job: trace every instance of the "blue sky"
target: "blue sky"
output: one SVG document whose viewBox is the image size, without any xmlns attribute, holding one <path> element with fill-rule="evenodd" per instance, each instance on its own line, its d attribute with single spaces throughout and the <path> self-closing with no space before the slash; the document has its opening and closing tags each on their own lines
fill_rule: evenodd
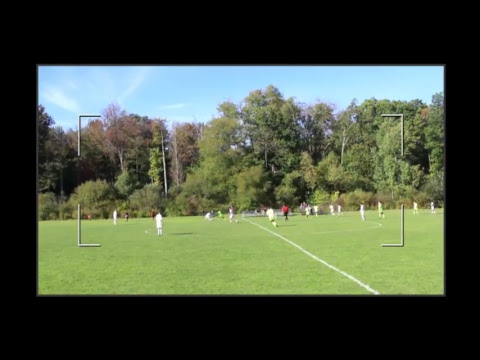
<svg viewBox="0 0 480 360">
<path fill-rule="evenodd" d="M 298 102 L 313 103 L 318 100 L 334 105 L 337 110 L 344 110 L 355 97 L 359 103 L 370 98 L 406 101 L 419 99 L 430 105 L 433 94 L 444 91 L 444 66 L 38 66 L 38 100 L 57 124 L 65 129 L 77 129 L 79 114 L 101 114 L 109 104 L 116 103 L 128 112 L 152 118 L 165 118 L 170 122 L 207 122 L 217 115 L 217 105 L 227 100 L 238 104 L 253 90 L 266 88 L 269 84 L 276 86 L 285 97 L 295 97 Z"/>
</svg>

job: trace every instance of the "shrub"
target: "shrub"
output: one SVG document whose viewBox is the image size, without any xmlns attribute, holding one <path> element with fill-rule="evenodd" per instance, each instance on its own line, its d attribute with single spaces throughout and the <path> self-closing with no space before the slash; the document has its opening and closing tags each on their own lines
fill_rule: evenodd
<svg viewBox="0 0 480 360">
<path fill-rule="evenodd" d="M 396 207 L 397 209 L 401 209 L 401 205 L 403 204 L 405 209 L 412 208 L 413 208 L 413 200 L 412 200 L 408 198 L 403 198 L 396 201 Z"/>
<path fill-rule="evenodd" d="M 59 218 L 62 220 L 69 220 L 74 218 L 74 214 L 76 211 L 76 209 L 74 209 L 71 203 L 72 202 L 66 202 L 64 203 L 59 205 Z"/>
<path fill-rule="evenodd" d="M 353 192 L 342 195 L 344 203 L 344 207 L 346 211 L 351 211 L 358 210 L 361 202 L 363 202 L 366 210 L 372 209 L 375 205 L 375 198 L 373 194 L 369 192 L 365 192 L 359 189 L 358 189 Z"/>
<path fill-rule="evenodd" d="M 56 201 L 56 197 L 54 193 L 48 192 L 39 194 L 38 199 L 38 216 L 40 221 L 47 220 L 51 220 L 58 219 L 59 211 L 58 205 Z"/>
</svg>

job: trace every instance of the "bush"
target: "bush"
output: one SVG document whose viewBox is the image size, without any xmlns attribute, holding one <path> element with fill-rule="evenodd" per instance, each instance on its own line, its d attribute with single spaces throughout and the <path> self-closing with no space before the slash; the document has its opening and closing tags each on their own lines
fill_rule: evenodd
<svg viewBox="0 0 480 360">
<path fill-rule="evenodd" d="M 418 206 L 419 209 L 424 208 L 430 208 L 430 203 L 428 195 L 424 192 L 416 192 L 414 200 L 417 202 Z"/>
<path fill-rule="evenodd" d="M 62 220 L 69 220 L 75 218 L 74 214 L 76 211 L 76 209 L 74 209 L 71 203 L 72 202 L 66 202 L 66 203 L 59 205 L 59 218 Z"/>
<path fill-rule="evenodd" d="M 49 220 L 53 220 L 58 219 L 59 213 L 59 208 L 57 203 L 55 194 L 50 192 L 46 192 L 48 193 L 43 193 L 39 194 L 38 199 L 38 216 L 40 221 Z"/>
<path fill-rule="evenodd" d="M 438 172 L 440 173 L 430 174 L 427 180 L 422 189 L 428 199 L 425 205 L 429 205 L 431 201 L 435 201 L 436 207 L 443 206 L 444 198 L 444 185 L 443 172 Z"/>
<path fill-rule="evenodd" d="M 397 209 L 401 209 L 401 205 L 403 204 L 405 209 L 412 208 L 413 210 L 413 200 L 412 200 L 408 198 L 403 198 L 396 201 L 396 207 Z"/>
<path fill-rule="evenodd" d="M 375 202 L 374 205 L 378 210 L 378 201 L 382 202 L 384 210 L 394 209 L 397 208 L 396 203 L 397 202 L 392 200 L 391 194 L 383 193 L 381 192 L 374 195 Z"/>
<path fill-rule="evenodd" d="M 140 209 L 142 210 L 133 211 L 132 213 L 132 217 L 141 218 L 150 217 L 151 215 L 149 211 L 144 210 Z"/>
<path fill-rule="evenodd" d="M 344 194 L 343 194 L 341 195 L 337 198 L 337 199 L 335 203 L 338 205 L 340 205 L 342 208 L 342 210 L 345 209 L 345 201 Z"/>
<path fill-rule="evenodd" d="M 345 194 L 341 196 L 344 202 L 344 211 L 351 211 L 358 210 L 362 201 L 365 206 L 365 210 L 368 210 L 375 206 L 375 198 L 373 194 L 369 192 L 365 192 L 359 189 L 358 189 L 353 192 Z"/>
</svg>

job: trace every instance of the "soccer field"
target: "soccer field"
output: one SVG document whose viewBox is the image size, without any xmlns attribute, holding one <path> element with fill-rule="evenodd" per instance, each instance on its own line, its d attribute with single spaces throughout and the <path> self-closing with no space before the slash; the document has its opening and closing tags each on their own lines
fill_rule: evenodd
<svg viewBox="0 0 480 360">
<path fill-rule="evenodd" d="M 404 247 L 382 247 L 381 244 L 400 244 L 400 210 L 385 211 L 385 219 L 379 219 L 377 211 L 366 211 L 366 221 L 362 221 L 359 212 L 347 212 L 342 216 L 323 215 L 318 217 L 292 216 L 287 222 L 280 216 L 277 221 L 279 226 L 274 228 L 265 217 L 238 218 L 240 223 L 229 223 L 228 219 L 207 221 L 202 217 L 164 217 L 164 236 L 157 236 L 153 219 L 119 219 L 117 225 L 113 226 L 113 220 L 82 220 L 82 243 L 99 243 L 102 247 L 77 247 L 77 221 L 56 221 L 38 222 L 38 295 L 428 295 L 444 295 L 444 218 L 442 208 L 433 215 L 427 209 L 414 216 L 409 208 L 404 213 Z"/>
</svg>

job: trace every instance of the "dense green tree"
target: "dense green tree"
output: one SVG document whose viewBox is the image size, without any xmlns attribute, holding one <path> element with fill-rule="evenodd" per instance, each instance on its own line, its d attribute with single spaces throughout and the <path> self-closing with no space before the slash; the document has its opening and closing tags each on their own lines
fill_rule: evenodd
<svg viewBox="0 0 480 360">
<path fill-rule="evenodd" d="M 268 205 L 279 206 L 283 203 L 294 206 L 303 201 L 314 202 L 340 201 L 349 209 L 358 210 L 358 201 L 375 201 L 382 198 L 388 207 L 414 197 L 424 205 L 432 201 L 439 205 L 443 204 L 444 187 L 444 93 L 434 94 L 429 105 L 417 99 L 406 101 L 370 98 L 360 103 L 354 98 L 344 110 L 320 101 L 310 104 L 299 103 L 292 97 L 286 99 L 277 87 L 270 85 L 265 88 L 253 90 L 238 104 L 228 101 L 218 104 L 217 115 L 205 123 L 171 123 L 165 118 L 150 119 L 138 114 L 129 114 L 117 104 L 109 104 L 102 113 L 102 118 L 90 121 L 81 128 L 81 157 L 78 163 L 78 132 L 74 130 L 65 131 L 58 127 L 42 105 L 38 105 L 38 188 L 42 198 L 41 219 L 74 217 L 78 203 L 96 216 L 108 217 L 114 205 L 126 210 L 126 206 L 144 215 L 153 207 L 164 207 L 169 214 L 191 215 L 216 209 L 226 210 L 231 203 L 240 211 Z M 404 114 L 404 126 L 402 131 L 399 117 L 383 117 L 382 114 Z M 402 134 L 404 153 L 401 155 Z"/>
</svg>

